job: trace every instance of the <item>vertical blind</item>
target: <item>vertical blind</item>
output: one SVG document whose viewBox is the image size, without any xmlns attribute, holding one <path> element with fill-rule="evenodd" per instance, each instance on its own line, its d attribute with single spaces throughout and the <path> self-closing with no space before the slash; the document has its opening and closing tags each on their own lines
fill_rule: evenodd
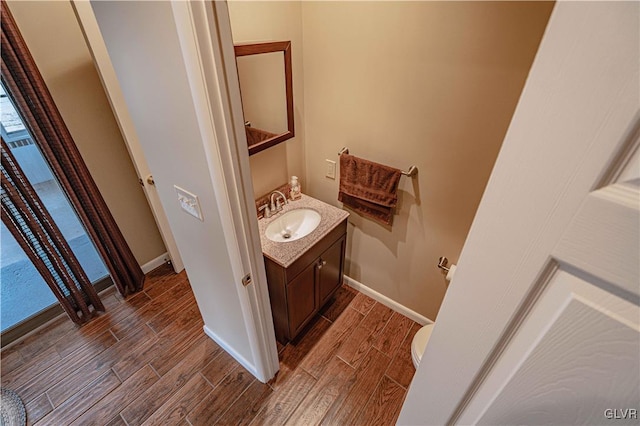
<svg viewBox="0 0 640 426">
<path fill-rule="evenodd" d="M 86 322 L 99 311 L 103 311 L 104 307 L 91 283 L 61 232 L 15 159 L 4 139 L 1 139 L 1 198 L 2 220 L 55 295 L 64 309 L 72 320 L 79 324 Z"/>
</svg>

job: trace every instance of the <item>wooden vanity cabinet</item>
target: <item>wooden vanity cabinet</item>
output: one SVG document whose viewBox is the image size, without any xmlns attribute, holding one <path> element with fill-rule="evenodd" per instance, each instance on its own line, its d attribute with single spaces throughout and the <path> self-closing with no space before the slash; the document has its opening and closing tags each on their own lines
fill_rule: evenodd
<svg viewBox="0 0 640 426">
<path fill-rule="evenodd" d="M 343 282 L 343 275 L 346 239 L 346 219 L 326 236 L 315 244 L 286 269 L 265 256 L 265 262 L 269 292 L 276 337 L 278 341 L 284 344 L 296 337 L 308 322 L 333 295 Z"/>
</svg>

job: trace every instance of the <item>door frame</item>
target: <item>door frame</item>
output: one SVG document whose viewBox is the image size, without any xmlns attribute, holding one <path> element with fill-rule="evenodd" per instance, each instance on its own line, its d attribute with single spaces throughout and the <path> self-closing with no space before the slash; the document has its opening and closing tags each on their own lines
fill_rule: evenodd
<svg viewBox="0 0 640 426">
<path fill-rule="evenodd" d="M 640 118 L 640 78 L 637 60 L 638 42 L 637 37 L 639 4 L 635 3 L 584 3 L 558 2 L 555 6 L 497 160 L 460 257 L 458 268 L 445 297 L 434 329 L 405 401 L 397 424 L 454 424 L 460 421 L 468 405 L 528 313 L 554 266 L 553 253 L 586 196 L 612 178 L 606 171 L 619 169 L 630 160 L 638 144 L 633 138 Z"/>
<path fill-rule="evenodd" d="M 200 105 L 198 121 L 203 124 L 202 133 L 210 135 L 209 139 L 216 142 L 205 147 L 207 154 L 224 231 L 227 249 L 229 254 L 254 362 L 254 371 L 258 379 L 265 383 L 276 375 L 279 368 L 279 363 L 265 268 L 256 211 L 249 158 L 230 21 L 227 3 L 219 1 L 193 0 L 188 2 L 174 1 L 172 5 L 186 68 L 195 102 Z M 246 286 L 241 283 L 248 273 L 252 279 Z"/>
</svg>

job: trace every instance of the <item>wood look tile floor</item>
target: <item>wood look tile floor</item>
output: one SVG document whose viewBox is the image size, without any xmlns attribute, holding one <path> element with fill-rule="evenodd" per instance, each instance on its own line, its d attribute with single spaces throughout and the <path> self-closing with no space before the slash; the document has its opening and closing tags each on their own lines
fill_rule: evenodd
<svg viewBox="0 0 640 426">
<path fill-rule="evenodd" d="M 414 371 L 410 354 L 410 342 L 420 325 L 344 285 L 335 297 L 311 323 L 296 342 L 279 346 L 280 372 L 269 384 L 261 383 L 203 333 L 203 324 L 185 273 L 175 274 L 166 265 L 147 275 L 144 291 L 123 299 L 113 291 L 102 297 L 108 311 L 80 329 L 66 318 L 61 318 L 1 352 L 1 386 L 17 391 L 25 403 L 29 425 L 139 425 L 143 424 L 210 425 L 218 424 L 253 425 L 391 425 L 395 423 Z"/>
</svg>

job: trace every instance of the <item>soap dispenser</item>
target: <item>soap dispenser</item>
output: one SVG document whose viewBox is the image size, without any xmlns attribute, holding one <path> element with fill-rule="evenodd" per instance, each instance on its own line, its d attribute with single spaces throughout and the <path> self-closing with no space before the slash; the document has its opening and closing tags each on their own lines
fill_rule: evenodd
<svg viewBox="0 0 640 426">
<path fill-rule="evenodd" d="M 290 186 L 290 196 L 291 200 L 296 200 L 301 198 L 301 186 L 296 175 L 291 177 Z"/>
</svg>

